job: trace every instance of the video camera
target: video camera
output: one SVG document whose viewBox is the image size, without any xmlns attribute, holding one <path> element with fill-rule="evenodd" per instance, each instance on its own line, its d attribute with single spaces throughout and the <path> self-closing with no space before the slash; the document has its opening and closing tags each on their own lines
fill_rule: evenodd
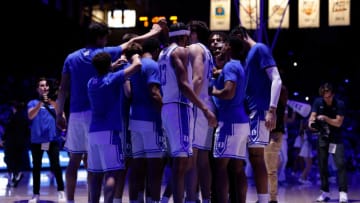
<svg viewBox="0 0 360 203">
<path fill-rule="evenodd" d="M 330 133 L 330 131 L 328 123 L 322 120 L 320 120 L 316 119 L 310 126 L 315 129 L 322 135 L 326 137 L 328 137 Z"/>
</svg>

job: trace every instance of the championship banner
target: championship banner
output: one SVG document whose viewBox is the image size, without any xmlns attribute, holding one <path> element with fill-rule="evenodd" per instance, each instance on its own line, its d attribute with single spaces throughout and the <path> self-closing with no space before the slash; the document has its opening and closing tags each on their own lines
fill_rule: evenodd
<svg viewBox="0 0 360 203">
<path fill-rule="evenodd" d="M 329 26 L 346 26 L 350 25 L 350 1 L 352 0 L 329 0 L 329 9 L 328 14 L 329 12 L 329 19 L 328 17 L 329 22 Z"/>
<path fill-rule="evenodd" d="M 299 28 L 318 28 L 320 25 L 320 0 L 299 0 L 298 11 L 298 24 Z"/>
<path fill-rule="evenodd" d="M 292 100 L 288 100 L 287 105 L 291 108 L 296 112 L 301 115 L 301 116 L 306 117 L 310 114 L 311 109 L 311 105 L 307 103 L 304 103 Z"/>
<path fill-rule="evenodd" d="M 221 31 L 226 30 L 226 31 L 230 30 L 231 9 L 231 1 L 229 0 L 211 0 L 210 5 L 210 30 L 213 31 L 219 30 Z"/>
<path fill-rule="evenodd" d="M 242 25 L 243 26 L 248 29 L 257 29 L 257 24 L 259 23 L 260 19 L 260 0 L 239 0 L 239 11 L 240 21 Z"/>
<path fill-rule="evenodd" d="M 268 27 L 271 28 L 279 28 L 279 26 L 282 28 L 289 28 L 289 1 L 291 0 L 269 0 L 268 13 L 269 14 L 268 19 L 269 19 L 268 23 Z"/>
</svg>

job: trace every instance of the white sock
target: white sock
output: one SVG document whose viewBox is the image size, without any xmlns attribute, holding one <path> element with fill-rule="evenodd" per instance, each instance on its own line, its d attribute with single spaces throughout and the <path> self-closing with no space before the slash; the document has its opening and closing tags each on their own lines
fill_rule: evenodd
<svg viewBox="0 0 360 203">
<path fill-rule="evenodd" d="M 120 198 L 114 198 L 113 201 L 113 203 L 122 203 L 122 199 Z"/>
<path fill-rule="evenodd" d="M 269 201 L 269 194 L 258 194 L 258 197 L 259 203 L 268 203 Z"/>
</svg>

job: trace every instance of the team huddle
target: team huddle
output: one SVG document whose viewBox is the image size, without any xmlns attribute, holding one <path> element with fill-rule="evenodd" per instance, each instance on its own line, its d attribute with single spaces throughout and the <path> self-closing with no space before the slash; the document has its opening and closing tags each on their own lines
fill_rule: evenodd
<svg viewBox="0 0 360 203">
<path fill-rule="evenodd" d="M 166 20 L 160 20 L 149 32 L 142 35 L 131 36 L 118 46 L 105 46 L 109 32 L 107 25 L 99 23 L 90 23 L 87 46 L 68 55 L 64 63 L 58 97 L 56 103 L 56 120 L 58 128 L 67 129 L 65 148 L 70 153 L 70 161 L 66 171 L 66 192 L 67 202 L 74 202 L 77 177 L 76 173 L 83 160 L 88 172 L 89 202 L 98 202 L 103 189 L 104 202 L 121 202 L 126 175 L 129 168 L 129 194 L 130 202 L 144 202 L 144 190 L 150 202 L 165 202 L 170 200 L 161 197 L 161 186 L 165 165 L 171 165 L 171 180 L 169 185 L 174 203 L 195 202 L 198 198 L 198 189 L 201 194 L 202 202 L 246 202 L 247 182 L 244 167 L 248 158 L 255 173 L 255 180 L 259 203 L 269 203 L 268 181 L 264 157 L 264 148 L 269 142 L 270 131 L 276 127 L 276 114 L 282 83 L 275 61 L 268 47 L 251 39 L 244 27 L 238 25 L 228 34 L 211 32 L 203 21 L 191 21 L 187 24 L 179 22 L 168 27 Z M 65 101 L 69 96 L 69 112 L 68 121 L 64 115 Z"/>
</svg>

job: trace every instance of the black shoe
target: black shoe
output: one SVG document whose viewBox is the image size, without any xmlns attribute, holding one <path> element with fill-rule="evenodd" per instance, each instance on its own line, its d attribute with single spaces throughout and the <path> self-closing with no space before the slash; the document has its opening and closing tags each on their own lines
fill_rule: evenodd
<svg viewBox="0 0 360 203">
<path fill-rule="evenodd" d="M 278 203 L 278 201 L 272 200 L 270 201 L 268 202 L 270 203 Z"/>
<path fill-rule="evenodd" d="M 19 172 L 15 177 L 14 175 L 13 183 L 13 187 L 17 187 L 18 183 L 20 182 L 23 177 L 24 176 L 22 172 Z"/>
</svg>

